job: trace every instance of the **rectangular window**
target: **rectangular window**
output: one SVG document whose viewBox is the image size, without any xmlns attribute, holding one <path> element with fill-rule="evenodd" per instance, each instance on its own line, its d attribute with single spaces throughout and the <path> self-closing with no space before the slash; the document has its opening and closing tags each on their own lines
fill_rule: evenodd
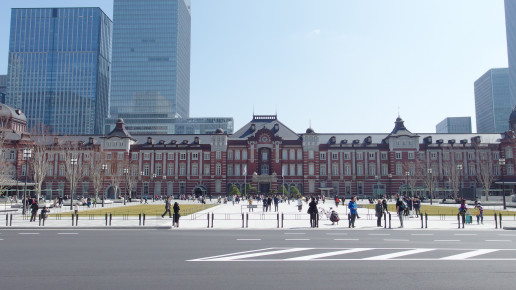
<svg viewBox="0 0 516 290">
<path fill-rule="evenodd" d="M 242 152 L 242 160 L 247 160 L 248 158 L 247 150 L 245 148 Z"/>
<path fill-rule="evenodd" d="M 369 176 L 376 176 L 376 169 L 375 164 L 371 163 L 370 165 L 369 163 L 369 169 L 368 167 L 369 172 Z"/>
<path fill-rule="evenodd" d="M 59 176 L 65 176 L 65 168 L 64 164 L 60 164 L 59 167 Z"/>
<path fill-rule="evenodd" d="M 143 168 L 143 175 L 145 176 L 149 176 L 149 165 L 147 164 L 145 164 Z"/>
<path fill-rule="evenodd" d="M 455 155 L 455 160 L 461 160 L 462 158 L 462 153 L 460 152 L 456 152 Z"/>
<path fill-rule="evenodd" d="M 308 150 L 308 159 L 313 160 L 314 158 L 314 151 L 310 150 L 309 152 Z"/>
<path fill-rule="evenodd" d="M 117 155 L 117 160 L 124 160 L 124 153 L 122 152 L 118 152 Z"/>
<path fill-rule="evenodd" d="M 364 174 L 364 170 L 363 165 L 362 163 L 358 163 L 357 166 L 357 175 L 359 176 L 363 176 Z"/>
<path fill-rule="evenodd" d="M 332 160 L 338 160 L 338 153 L 336 152 L 332 152 Z"/>
<path fill-rule="evenodd" d="M 209 176 L 210 174 L 210 165 L 208 164 L 204 164 L 204 168 L 203 173 L 204 176 Z"/>
<path fill-rule="evenodd" d="M 227 176 L 233 176 L 233 166 L 232 164 L 228 164 L 227 167 Z"/>
<path fill-rule="evenodd" d="M 414 157 L 414 152 L 408 152 L 408 159 L 414 159 L 415 155 Z"/>
<path fill-rule="evenodd" d="M 186 168 L 185 164 L 180 164 L 179 173 L 180 176 L 185 176 L 186 174 Z"/>
<path fill-rule="evenodd" d="M 499 152 L 493 152 L 493 160 L 499 160 Z"/>
<path fill-rule="evenodd" d="M 168 164 L 167 171 L 167 175 L 170 176 L 174 176 L 174 164 Z"/>
<path fill-rule="evenodd" d="M 468 160 L 474 160 L 474 153 L 472 152 L 468 152 Z"/>
<path fill-rule="evenodd" d="M 332 166 L 332 176 L 338 176 L 339 174 L 339 170 L 338 163 L 333 163 Z"/>
<path fill-rule="evenodd" d="M 222 175 L 221 173 L 222 169 L 221 171 L 221 165 L 222 164 L 218 163 L 216 165 L 216 175 L 220 175 L 218 176 Z"/>
<path fill-rule="evenodd" d="M 320 160 L 326 160 L 326 153 L 324 152 L 320 152 Z"/>
<path fill-rule="evenodd" d="M 191 175 L 193 176 L 197 176 L 199 175 L 198 172 L 198 164 L 192 164 L 192 166 L 191 171 L 192 171 Z"/>
<path fill-rule="evenodd" d="M 349 176 L 351 176 L 351 165 L 348 163 L 347 162 L 344 166 L 344 175 Z"/>
<path fill-rule="evenodd" d="M 138 153 L 134 152 L 132 153 L 131 154 L 131 159 L 134 160 L 138 160 Z"/>
<path fill-rule="evenodd" d="M 450 152 L 443 152 L 443 160 L 450 160 Z M 431 159 L 435 160 L 437 159 L 437 153 L 435 156 L 435 159 L 431 157 Z"/>
<path fill-rule="evenodd" d="M 288 176 L 288 166 L 287 164 L 283 164 L 282 167 L 282 176 Z"/>
<path fill-rule="evenodd" d="M 199 158 L 197 157 L 199 157 L 198 153 L 192 153 L 192 160 L 198 160 Z"/>
<path fill-rule="evenodd" d="M 111 160 L 111 153 L 107 153 L 106 156 L 106 160 Z M 62 158 L 61 160 L 63 160 Z"/>
<path fill-rule="evenodd" d="M 357 160 L 363 160 L 363 152 L 357 152 L 356 155 Z"/>
<path fill-rule="evenodd" d="M 308 170 L 309 175 L 313 176 L 315 172 L 314 165 L 314 163 L 309 163 Z"/>
<path fill-rule="evenodd" d="M 382 172 L 380 173 L 384 176 L 387 176 L 388 174 L 388 165 L 386 164 L 382 164 L 381 167 Z"/>
<path fill-rule="evenodd" d="M 295 168 L 295 164 L 291 164 L 289 165 L 290 169 L 290 176 L 294 176 L 296 175 Z"/>
<path fill-rule="evenodd" d="M 297 167 L 297 176 L 302 176 L 303 174 L 303 166 L 302 164 L 298 164 Z"/>
<path fill-rule="evenodd" d="M 233 160 L 233 152 L 232 150 L 228 150 L 227 153 L 227 159 L 229 160 Z"/>
<path fill-rule="evenodd" d="M 144 160 L 150 160 L 150 153 L 146 152 L 145 154 L 144 152 Z"/>
<path fill-rule="evenodd" d="M 168 153 L 167 155 L 167 159 L 170 160 L 174 160 L 174 153 Z"/>
<path fill-rule="evenodd" d="M 240 160 L 240 150 L 235 150 L 235 160 Z"/>
<path fill-rule="evenodd" d="M 361 181 L 357 183 L 357 193 L 358 195 L 362 195 L 363 193 L 363 181 L 362 183 Z"/>
<path fill-rule="evenodd" d="M 297 160 L 302 160 L 303 159 L 302 156 L 302 150 L 297 150 Z"/>
<path fill-rule="evenodd" d="M 400 152 L 396 152 L 395 154 L 395 158 L 398 159 L 402 159 L 402 153 Z"/>
<path fill-rule="evenodd" d="M 216 151 L 216 159 L 219 160 L 221 159 L 221 151 Z"/>
<path fill-rule="evenodd" d="M 186 153 L 180 153 L 180 160 L 186 160 Z"/>
<path fill-rule="evenodd" d="M 155 159 L 158 160 L 162 160 L 162 153 L 156 153 L 155 155 Z"/>
<path fill-rule="evenodd" d="M 47 176 L 53 176 L 53 167 L 51 166 L 50 165 L 47 169 Z"/>
<path fill-rule="evenodd" d="M 204 155 L 204 160 L 210 160 L 210 153 L 209 152 L 205 152 Z"/>
<path fill-rule="evenodd" d="M 295 151 L 294 149 L 290 149 L 289 154 L 290 152 L 289 156 L 290 160 L 295 160 Z"/>
<path fill-rule="evenodd" d="M 374 160 L 375 158 L 375 153 L 373 152 L 369 152 L 369 160 Z"/>
<path fill-rule="evenodd" d="M 321 164 L 320 167 L 320 175 L 322 176 L 326 176 L 327 174 L 326 166 L 325 164 Z"/>
<path fill-rule="evenodd" d="M 156 166 L 155 171 L 157 176 L 161 176 L 162 170 L 161 164 L 156 164 Z"/>
<path fill-rule="evenodd" d="M 350 160 L 351 158 L 350 159 L 351 154 L 347 152 L 345 152 L 344 155 L 344 159 L 346 160 Z"/>
<path fill-rule="evenodd" d="M 284 149 L 282 151 L 282 159 L 284 160 L 288 160 L 288 150 Z"/>
<path fill-rule="evenodd" d="M 400 176 L 404 175 L 402 173 L 402 165 L 399 161 L 397 164 L 396 162 L 396 175 Z"/>
<path fill-rule="evenodd" d="M 382 152 L 381 155 L 381 160 L 387 160 L 387 155 L 388 157 L 387 152 Z"/>
</svg>

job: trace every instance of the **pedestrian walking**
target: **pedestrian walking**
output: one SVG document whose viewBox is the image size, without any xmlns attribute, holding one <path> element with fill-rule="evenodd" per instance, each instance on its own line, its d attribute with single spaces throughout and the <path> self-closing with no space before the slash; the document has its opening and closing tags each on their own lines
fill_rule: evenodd
<svg viewBox="0 0 516 290">
<path fill-rule="evenodd" d="M 467 212 L 467 208 L 466 201 L 467 200 L 463 199 L 461 200 L 461 204 L 459 208 L 459 213 L 461 217 L 463 226 L 464 228 L 465 221 L 465 217 Z"/>
<path fill-rule="evenodd" d="M 297 206 L 300 213 L 302 210 L 302 201 L 300 197 L 297 199 Z"/>
<path fill-rule="evenodd" d="M 308 212 L 310 215 L 310 224 L 312 228 L 318 227 L 317 218 L 318 213 L 317 204 L 316 200 L 312 196 L 311 201 L 309 204 Z"/>
<path fill-rule="evenodd" d="M 355 228 L 355 222 L 357 215 L 357 210 L 356 197 L 352 197 L 349 203 L 348 202 L 348 207 L 350 211 L 350 218 L 349 227 Z"/>
<path fill-rule="evenodd" d="M 262 200 L 262 210 L 263 212 L 267 212 L 267 199 L 264 197 Z"/>
<path fill-rule="evenodd" d="M 170 199 L 169 197 L 166 201 L 165 206 L 165 211 L 162 215 L 162 217 L 163 219 L 165 215 L 168 211 L 169 217 L 170 218 L 172 218 L 171 210 L 171 206 Z"/>
<path fill-rule="evenodd" d="M 413 205 L 416 213 L 416 217 L 420 217 L 418 216 L 421 215 L 420 207 L 421 205 L 419 198 L 416 197 L 413 202 Z"/>
<path fill-rule="evenodd" d="M 480 221 L 483 225 L 483 213 L 484 211 L 480 201 L 479 200 L 474 208 L 477 220 L 477 223 L 478 225 Z"/>
<path fill-rule="evenodd" d="M 30 205 L 31 211 L 31 215 L 30 222 L 35 222 L 36 220 L 37 213 L 39 209 L 39 207 L 37 201 L 32 201 L 34 202 Z"/>
<path fill-rule="evenodd" d="M 79 206 L 78 208 L 79 204 L 77 202 L 74 206 L 74 214 L 77 215 L 79 211 Z"/>
<path fill-rule="evenodd" d="M 396 199 L 396 209 L 400 222 L 400 224 L 399 228 L 403 228 L 403 219 L 404 211 L 405 211 L 407 207 L 402 198 L 401 198 L 397 193 L 395 197 Z"/>
<path fill-rule="evenodd" d="M 338 196 L 335 196 L 335 204 L 337 208 L 338 206 L 340 201 Z"/>
<path fill-rule="evenodd" d="M 253 201 L 252 197 L 249 197 L 248 201 L 249 211 L 254 211 L 253 206 L 252 208 L 253 202 Z"/>
<path fill-rule="evenodd" d="M 381 220 L 383 216 L 384 212 L 384 208 L 381 200 L 379 199 L 378 198 L 378 202 L 375 207 L 375 215 L 377 218 L 377 227 L 381 227 Z"/>
<path fill-rule="evenodd" d="M 178 202 L 175 202 L 173 207 L 174 215 L 173 222 L 173 226 L 179 227 L 180 209 Z"/>
<path fill-rule="evenodd" d="M 384 214 L 386 212 L 388 212 L 388 207 L 386 199 L 384 198 L 382 201 L 382 205 L 384 210 Z"/>
</svg>

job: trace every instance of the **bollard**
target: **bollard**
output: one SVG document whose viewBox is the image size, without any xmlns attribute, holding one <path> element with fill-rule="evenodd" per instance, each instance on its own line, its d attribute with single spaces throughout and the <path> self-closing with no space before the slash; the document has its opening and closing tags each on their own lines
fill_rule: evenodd
<svg viewBox="0 0 516 290">
<path fill-rule="evenodd" d="M 6 228 L 8 226 L 9 216 L 10 215 L 6 214 Z"/>
<path fill-rule="evenodd" d="M 249 214 L 250 213 L 246 213 L 246 228 L 248 228 Z"/>
<path fill-rule="evenodd" d="M 75 217 L 74 216 L 76 215 L 72 214 L 72 226 L 74 226 L 74 219 Z"/>
<path fill-rule="evenodd" d="M 502 215 L 503 214 L 499 213 L 499 228 L 502 229 Z"/>
<path fill-rule="evenodd" d="M 284 226 L 284 213 L 282 213 L 281 216 L 281 228 L 285 227 Z"/>
<path fill-rule="evenodd" d="M 212 211 L 211 220 L 211 228 L 213 228 L 214 218 L 214 214 Z"/>
<path fill-rule="evenodd" d="M 41 226 L 42 215 L 40 212 L 39 219 L 39 226 Z"/>
<path fill-rule="evenodd" d="M 75 225 L 78 226 L 79 213 L 78 215 L 77 213 L 76 217 L 76 221 Z"/>
<path fill-rule="evenodd" d="M 317 214 L 316 217 L 316 227 L 319 228 L 319 214 Z"/>
<path fill-rule="evenodd" d="M 348 226 L 350 229 L 351 225 L 351 217 L 349 213 L 348 214 L 347 216 L 348 220 Z"/>
<path fill-rule="evenodd" d="M 458 227 L 460 230 L 460 214 L 457 214 Z"/>
<path fill-rule="evenodd" d="M 108 226 L 108 215 L 106 212 L 105 217 L 106 226 Z"/>
<path fill-rule="evenodd" d="M 425 228 L 424 227 L 423 215 L 419 215 L 421 216 L 421 228 Z"/>
<path fill-rule="evenodd" d="M 498 222 L 496 213 L 494 213 L 495 227 L 497 230 L 498 228 Z"/>
<path fill-rule="evenodd" d="M 428 224 L 428 216 L 426 212 L 425 213 L 425 228 L 427 228 Z"/>
<path fill-rule="evenodd" d="M 113 225 L 112 224 L 112 213 L 110 213 L 109 216 L 109 226 Z"/>
<path fill-rule="evenodd" d="M 211 227 L 210 226 L 210 217 L 208 212 L 207 214 L 207 223 L 208 221 L 207 228 Z"/>
<path fill-rule="evenodd" d="M 143 225 L 142 224 L 142 215 L 140 212 L 139 217 L 139 226 Z"/>
<path fill-rule="evenodd" d="M 389 211 L 389 229 L 391 229 L 391 214 Z"/>
<path fill-rule="evenodd" d="M 145 226 L 146 215 L 147 214 L 143 213 L 143 226 Z"/>
<path fill-rule="evenodd" d="M 11 213 L 10 215 L 10 224 L 9 222 L 10 226 L 12 226 L 13 215 Z"/>
<path fill-rule="evenodd" d="M 384 214 L 384 227 L 386 230 L 387 224 L 387 214 Z"/>
<path fill-rule="evenodd" d="M 242 228 L 244 228 L 245 224 L 245 217 L 243 212 L 242 214 Z"/>
<path fill-rule="evenodd" d="M 278 212 L 277 214 L 277 228 L 279 228 L 280 220 L 280 216 Z"/>
</svg>

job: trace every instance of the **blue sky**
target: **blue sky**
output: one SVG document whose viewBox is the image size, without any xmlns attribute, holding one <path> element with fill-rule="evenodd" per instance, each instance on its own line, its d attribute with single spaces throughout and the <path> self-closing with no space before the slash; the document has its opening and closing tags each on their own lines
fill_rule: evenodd
<svg viewBox="0 0 516 290">
<path fill-rule="evenodd" d="M 435 125 L 446 117 L 471 116 L 475 128 L 475 112 L 473 82 L 490 68 L 507 67 L 507 54 L 503 0 L 247 0 L 192 0 L 191 117 L 230 116 L 235 118 L 235 130 L 248 122 L 254 114 L 278 114 L 278 118 L 296 132 L 304 132 L 310 123 L 317 133 L 364 132 L 377 133 L 390 132 L 399 111 L 409 131 L 423 133 L 435 132 Z M 0 73 L 7 73 L 10 8 L 23 7 L 60 7 L 79 6 L 100 7 L 112 18 L 112 0 L 20 0 L 0 2 Z"/>
</svg>

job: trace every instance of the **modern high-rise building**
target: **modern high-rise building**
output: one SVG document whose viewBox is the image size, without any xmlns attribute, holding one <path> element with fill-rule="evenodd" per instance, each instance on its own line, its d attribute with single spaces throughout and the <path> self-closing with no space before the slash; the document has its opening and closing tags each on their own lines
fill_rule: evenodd
<svg viewBox="0 0 516 290">
<path fill-rule="evenodd" d="M 477 133 L 493 133 L 504 132 L 509 129 L 508 120 L 513 108 L 516 106 L 516 96 L 509 94 L 509 70 L 506 68 L 500 68 L 489 70 L 474 83 L 476 121 Z"/>
<path fill-rule="evenodd" d="M 447 117 L 436 125 L 436 133 L 472 133 L 471 118 L 472 117 Z"/>
<path fill-rule="evenodd" d="M 505 14 L 507 46 L 508 58 L 509 89 L 510 93 L 512 99 L 516 99 L 516 1 L 512 0 L 505 0 Z"/>
<path fill-rule="evenodd" d="M 55 134 L 92 134 L 103 133 L 104 123 L 109 114 L 110 61 L 112 22 L 100 8 L 25 8 L 23 9 L 12 9 L 9 51 L 8 83 L 7 104 L 16 108 L 23 108 L 28 120 L 29 127 L 45 125 Z"/>
<path fill-rule="evenodd" d="M 113 64 L 110 103 L 110 112 L 111 120 L 122 118 L 129 124 L 128 129 L 131 133 L 171 133 L 172 128 L 171 119 L 189 117 L 190 89 L 190 59 L 191 25 L 190 2 L 185 0 L 114 0 L 113 16 L 114 20 L 113 41 Z"/>
<path fill-rule="evenodd" d="M 7 90 L 7 75 L 0 75 L 0 103 L 5 103 L 5 99 Z"/>
</svg>

